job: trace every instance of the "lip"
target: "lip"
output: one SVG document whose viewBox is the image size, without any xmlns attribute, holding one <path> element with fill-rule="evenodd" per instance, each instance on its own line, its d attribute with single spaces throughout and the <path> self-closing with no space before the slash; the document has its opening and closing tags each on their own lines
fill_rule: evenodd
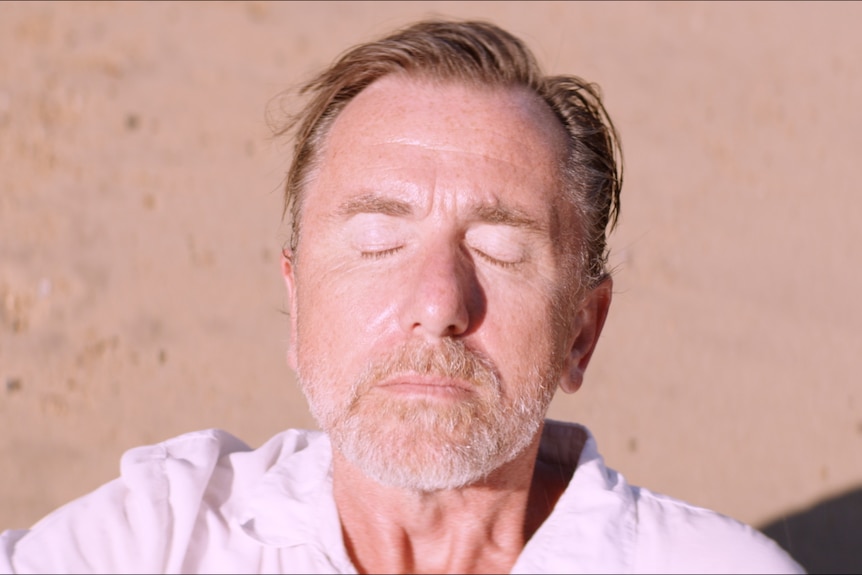
<svg viewBox="0 0 862 575">
<path fill-rule="evenodd" d="M 465 395 L 473 393 L 475 387 L 462 380 L 447 377 L 420 375 L 404 375 L 391 378 L 375 386 L 383 391 L 408 395 L 448 397 Z"/>
</svg>

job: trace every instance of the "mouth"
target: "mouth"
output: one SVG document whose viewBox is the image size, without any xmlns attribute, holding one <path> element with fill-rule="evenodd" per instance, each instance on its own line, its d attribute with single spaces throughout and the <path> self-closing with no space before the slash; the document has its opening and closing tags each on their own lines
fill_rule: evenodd
<svg viewBox="0 0 862 575">
<path fill-rule="evenodd" d="M 451 398 L 461 398 L 475 393 L 475 385 L 463 380 L 448 377 L 423 375 L 403 375 L 387 379 L 374 387 L 383 392 L 398 394 L 403 396 Z"/>
</svg>

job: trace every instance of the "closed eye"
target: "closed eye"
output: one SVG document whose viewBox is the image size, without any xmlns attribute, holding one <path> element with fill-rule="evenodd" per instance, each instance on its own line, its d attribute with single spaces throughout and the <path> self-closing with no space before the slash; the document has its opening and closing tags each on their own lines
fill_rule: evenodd
<svg viewBox="0 0 862 575">
<path fill-rule="evenodd" d="M 360 251 L 361 257 L 367 259 L 377 259 L 382 258 L 395 253 L 404 248 L 401 246 L 397 246 L 397 247 L 381 250 Z"/>
<path fill-rule="evenodd" d="M 471 226 L 465 233 L 465 246 L 480 259 L 496 267 L 503 269 L 509 269 L 519 267 L 528 260 L 529 251 L 528 247 L 531 243 L 531 235 L 520 227 L 503 224 L 491 224 L 482 222 Z"/>
<path fill-rule="evenodd" d="M 502 268 L 510 268 L 514 267 L 522 262 L 519 261 L 509 261 L 501 260 L 491 256 L 483 251 L 473 248 L 473 251 L 482 259 L 492 264 Z"/>
</svg>

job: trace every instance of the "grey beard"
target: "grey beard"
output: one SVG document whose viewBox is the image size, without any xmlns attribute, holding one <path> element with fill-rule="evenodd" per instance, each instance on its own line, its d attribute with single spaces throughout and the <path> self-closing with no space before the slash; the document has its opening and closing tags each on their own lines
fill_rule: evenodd
<svg viewBox="0 0 862 575">
<path fill-rule="evenodd" d="M 555 377 L 550 373 L 542 373 L 534 366 L 527 381 L 516 382 L 514 401 L 506 402 L 493 364 L 455 340 L 446 340 L 438 346 L 408 344 L 370 365 L 352 386 L 347 398 L 339 407 L 322 392 L 328 383 L 315 377 L 305 378 L 305 369 L 299 376 L 313 413 L 322 428 L 329 433 L 334 448 L 367 476 L 384 485 L 421 492 L 455 489 L 481 481 L 492 472 L 513 459 L 529 446 L 539 429 L 553 394 Z M 462 401 L 443 404 L 432 399 L 401 398 L 376 392 L 375 385 L 398 374 L 426 374 L 463 380 L 471 385 L 472 396 Z M 314 369 L 317 375 L 327 372 Z"/>
</svg>

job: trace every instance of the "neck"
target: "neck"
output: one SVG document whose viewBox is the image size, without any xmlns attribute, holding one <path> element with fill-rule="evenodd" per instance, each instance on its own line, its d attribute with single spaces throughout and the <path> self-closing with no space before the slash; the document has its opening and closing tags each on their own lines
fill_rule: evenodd
<svg viewBox="0 0 862 575">
<path fill-rule="evenodd" d="M 509 572 L 529 539 L 547 517 L 565 487 L 565 478 L 545 464 L 535 465 L 540 433 L 529 447 L 512 461 L 502 466 L 482 481 L 456 490 L 420 492 L 384 486 L 368 478 L 337 452 L 333 453 L 334 494 L 340 517 L 347 551 L 359 572 L 397 573 L 456 573 Z"/>
</svg>

